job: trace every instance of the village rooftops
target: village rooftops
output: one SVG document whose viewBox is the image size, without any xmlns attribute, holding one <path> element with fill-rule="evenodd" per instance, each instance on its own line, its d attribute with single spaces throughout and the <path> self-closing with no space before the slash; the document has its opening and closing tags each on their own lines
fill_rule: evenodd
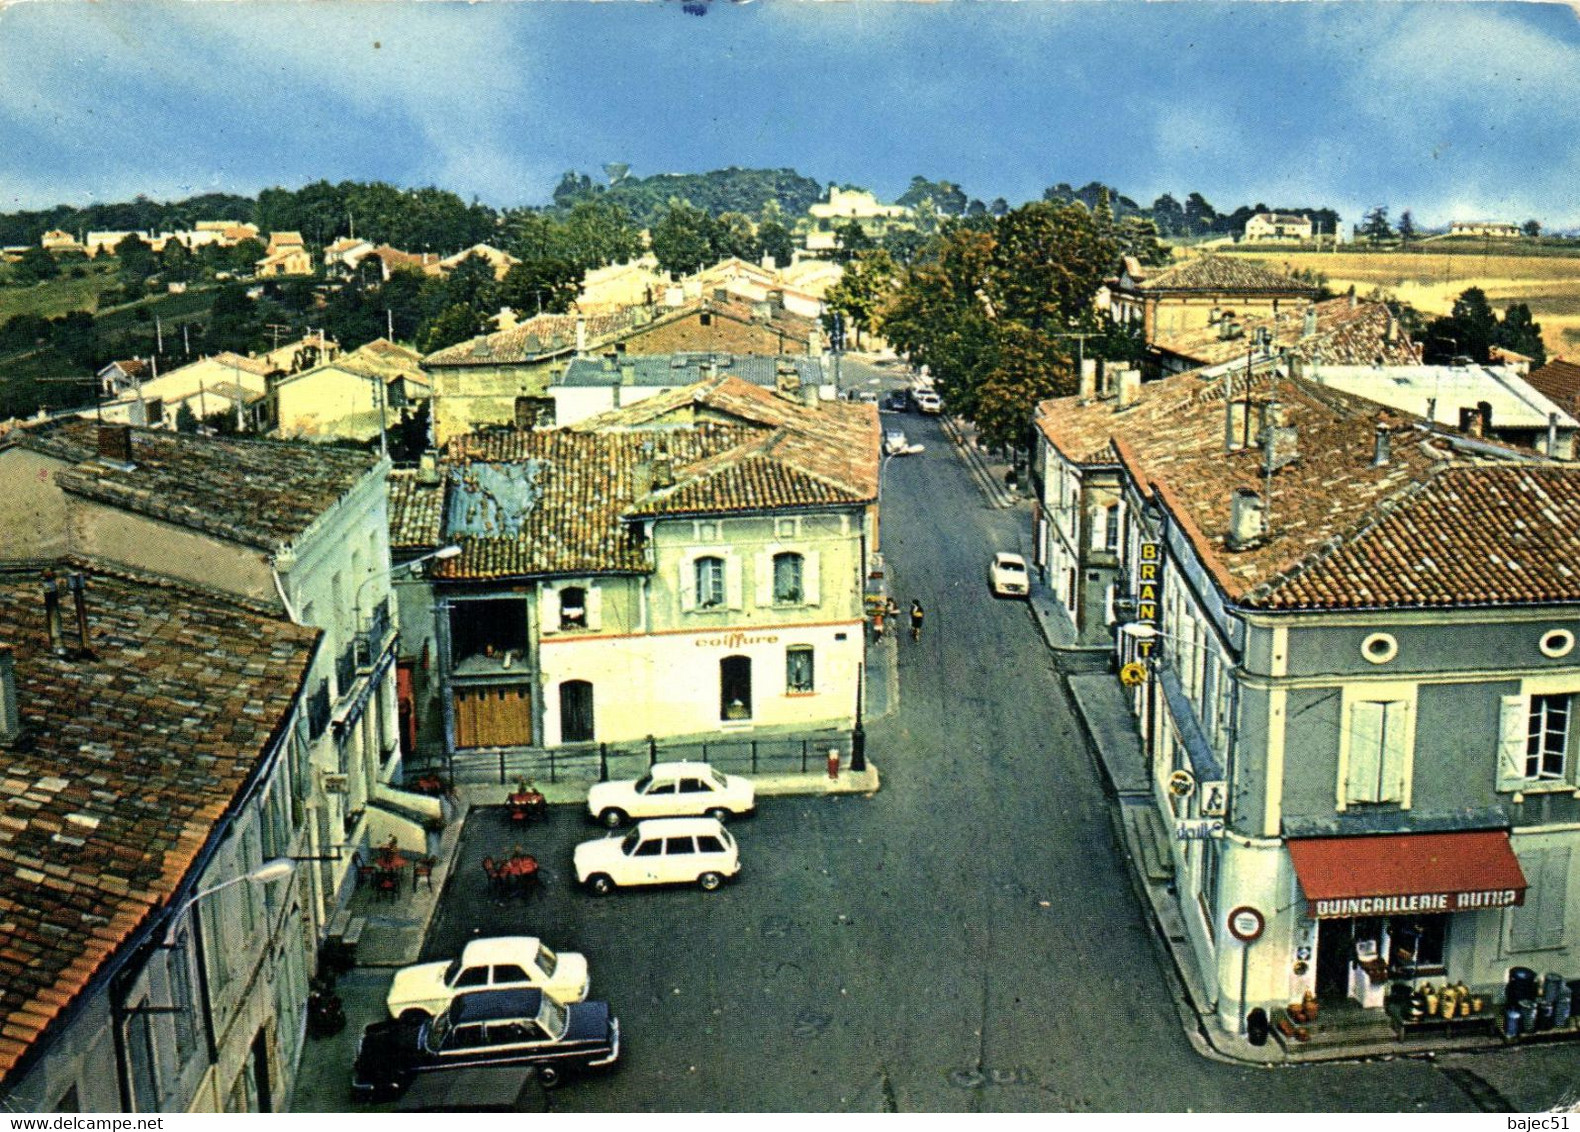
<svg viewBox="0 0 1580 1132">
<path fill-rule="evenodd" d="M 1449 427 L 1461 427 L 1460 410 L 1472 406 L 1491 414 L 1481 423 L 1489 429 L 1541 430 L 1553 423 L 1564 430 L 1580 429 L 1580 424 L 1565 408 L 1546 397 L 1510 367 L 1471 365 L 1416 365 L 1383 367 L 1323 364 L 1308 366 L 1301 372 L 1312 380 Z"/>
<path fill-rule="evenodd" d="M 420 483 L 399 489 L 408 496 L 392 509 L 392 539 L 410 547 L 455 541 L 464 553 L 436 564 L 435 576 L 451 580 L 599 573 L 644 573 L 650 569 L 639 536 L 641 519 L 866 506 L 876 499 L 879 433 L 875 407 L 861 403 L 826 403 L 812 408 L 730 376 L 649 398 L 628 409 L 603 414 L 569 429 L 533 431 L 496 430 L 455 438 L 446 448 L 441 466 L 447 479 L 443 523 L 437 532 L 429 525 L 432 503 Z"/>
<path fill-rule="evenodd" d="M 552 384 L 563 387 L 607 387 L 622 384 L 664 389 L 686 386 L 723 374 L 739 377 L 755 385 L 772 389 L 787 371 L 803 386 L 819 386 L 826 380 L 821 360 L 803 355 L 733 355 L 729 353 L 688 352 L 656 355 L 619 355 L 573 359 L 564 372 Z"/>
<path fill-rule="evenodd" d="M 1556 357 L 1526 375 L 1526 381 L 1548 398 L 1572 411 L 1580 405 L 1580 365 Z"/>
<path fill-rule="evenodd" d="M 180 897 L 218 824 L 237 802 L 268 751 L 283 735 L 314 654 L 318 632 L 202 592 L 130 577 L 90 573 L 85 593 L 90 650 L 80 654 L 69 596 L 64 600 L 69 655 L 57 656 L 51 646 L 39 571 L 0 572 L 0 649 L 11 651 L 23 738 L 0 749 L 0 918 L 0 1077 L 14 1069 L 44 1032 L 94 981 L 107 976 L 113 956 Z"/>
<path fill-rule="evenodd" d="M 1136 289 L 1152 294 L 1221 293 L 1243 295 L 1271 295 L 1315 298 L 1319 290 L 1316 286 L 1270 270 L 1238 256 L 1205 254 L 1148 274 L 1144 279 L 1134 283 Z"/>
<path fill-rule="evenodd" d="M 1133 406 L 1119 411 L 1112 399 L 1081 404 L 1073 397 L 1044 402 L 1035 414 L 1038 429 L 1062 454 L 1078 463 L 1121 466 L 1173 516 L 1226 596 L 1246 607 L 1273 610 L 1505 606 L 1580 601 L 1580 532 L 1580 467 L 1549 463 L 1481 443 L 1469 445 L 1427 431 L 1424 424 L 1357 397 L 1296 378 L 1256 376 L 1248 423 L 1231 429 L 1251 439 L 1247 448 L 1225 453 L 1224 383 L 1185 373 L 1142 387 Z M 1236 489 L 1261 496 L 1270 517 L 1267 527 L 1233 549 L 1228 538 Z M 1262 412 L 1272 412 L 1283 431 L 1278 468 L 1269 476 L 1258 438 Z M 1244 377 L 1235 378 L 1236 401 L 1244 398 Z"/>
<path fill-rule="evenodd" d="M 419 551 L 439 547 L 443 531 L 444 481 L 436 475 L 427 480 L 416 469 L 392 469 L 388 479 L 389 501 L 388 505 L 389 537 L 391 551 Z"/>
<path fill-rule="evenodd" d="M 71 463 L 56 479 L 64 492 L 269 551 L 295 541 L 324 513 L 376 468 L 382 459 L 375 453 L 298 443 L 254 439 L 234 440 L 112 425 L 100 426 L 89 420 L 75 419 L 16 429 L 6 434 L 0 446 L 21 445 Z M 99 455 L 100 427 L 129 444 L 130 462 Z"/>
<path fill-rule="evenodd" d="M 1421 354 L 1384 304 L 1341 297 L 1310 305 L 1308 312 L 1235 319 L 1233 336 L 1226 336 L 1224 327 L 1217 323 L 1159 339 L 1153 346 L 1159 352 L 1172 354 L 1200 367 L 1244 359 L 1261 329 L 1271 336 L 1268 348 L 1274 353 L 1284 350 L 1303 360 L 1338 365 L 1420 365 Z"/>
</svg>

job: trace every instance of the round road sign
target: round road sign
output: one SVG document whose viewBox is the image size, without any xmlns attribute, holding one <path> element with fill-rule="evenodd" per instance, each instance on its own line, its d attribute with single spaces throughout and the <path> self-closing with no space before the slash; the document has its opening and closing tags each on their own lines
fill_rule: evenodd
<svg viewBox="0 0 1580 1132">
<path fill-rule="evenodd" d="M 1228 914 L 1227 925 L 1230 932 L 1236 939 L 1246 943 L 1252 942 L 1259 938 L 1265 927 L 1265 919 L 1260 911 L 1250 906 L 1239 906 Z"/>
</svg>

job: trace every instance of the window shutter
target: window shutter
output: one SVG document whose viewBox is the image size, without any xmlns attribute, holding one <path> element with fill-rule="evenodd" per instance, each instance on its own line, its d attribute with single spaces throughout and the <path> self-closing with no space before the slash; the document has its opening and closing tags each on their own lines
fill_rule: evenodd
<svg viewBox="0 0 1580 1132">
<path fill-rule="evenodd" d="M 819 555 L 817 551 L 806 552 L 803 558 L 803 601 L 809 605 L 820 605 L 820 584 Z"/>
<path fill-rule="evenodd" d="M 769 551 L 755 555 L 755 578 L 754 603 L 760 607 L 772 605 L 774 599 L 773 554 L 776 548 L 771 547 Z"/>
<path fill-rule="evenodd" d="M 1497 789 L 1504 791 L 1518 790 L 1525 783 L 1524 766 L 1529 711 L 1524 695 L 1508 695 L 1500 698 L 1500 735 L 1496 771 Z"/>
<path fill-rule="evenodd" d="M 544 633 L 554 633 L 560 629 L 560 596 L 556 586 L 545 584 L 540 589 L 540 624 Z"/>
<path fill-rule="evenodd" d="M 1354 703 L 1350 711 L 1348 761 L 1345 795 L 1347 802 L 1374 802 L 1379 800 L 1378 793 L 1382 739 L 1383 704 L 1363 701 Z"/>
<path fill-rule="evenodd" d="M 1545 851 L 1541 872 L 1541 898 L 1537 911 L 1535 930 L 1538 947 L 1553 948 L 1563 947 L 1568 875 L 1571 852 L 1569 847 L 1551 847 Z"/>
<path fill-rule="evenodd" d="M 1409 743 L 1412 734 L 1410 714 L 1412 705 L 1409 701 L 1395 701 L 1384 705 L 1383 719 L 1384 731 L 1382 747 L 1383 763 L 1381 781 L 1383 793 L 1380 800 L 1403 803 L 1409 798 L 1408 779 L 1411 764 Z"/>
<path fill-rule="evenodd" d="M 687 555 L 680 560 L 678 568 L 678 589 L 681 612 L 689 612 L 695 609 L 696 595 L 695 557 Z"/>
<path fill-rule="evenodd" d="M 601 589 L 595 585 L 589 585 L 586 590 L 585 606 L 586 622 L 588 630 L 597 630 L 601 628 Z"/>
<path fill-rule="evenodd" d="M 732 554 L 725 559 L 725 604 L 728 609 L 741 610 L 743 603 L 742 561 L 738 557 Z"/>
</svg>

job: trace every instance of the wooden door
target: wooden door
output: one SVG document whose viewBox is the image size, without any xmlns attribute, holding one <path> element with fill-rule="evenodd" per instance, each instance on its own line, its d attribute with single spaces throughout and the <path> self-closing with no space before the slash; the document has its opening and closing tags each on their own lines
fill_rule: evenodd
<svg viewBox="0 0 1580 1132">
<path fill-rule="evenodd" d="M 529 685 L 500 685 L 502 686 L 456 688 L 454 692 L 456 748 L 466 748 L 532 745 L 532 721 L 531 690 Z"/>
</svg>

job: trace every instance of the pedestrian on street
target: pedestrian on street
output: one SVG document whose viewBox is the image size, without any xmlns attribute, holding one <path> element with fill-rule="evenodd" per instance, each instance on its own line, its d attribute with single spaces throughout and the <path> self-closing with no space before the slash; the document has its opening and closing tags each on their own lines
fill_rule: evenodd
<svg viewBox="0 0 1580 1132">
<path fill-rule="evenodd" d="M 883 607 L 879 607 L 874 611 L 872 622 L 873 640 L 875 643 L 882 640 L 884 632 L 884 625 L 885 611 Z"/>
<path fill-rule="evenodd" d="M 919 600 L 913 599 L 910 610 L 911 637 L 913 641 L 919 641 L 924 617 L 924 610 Z"/>
</svg>

